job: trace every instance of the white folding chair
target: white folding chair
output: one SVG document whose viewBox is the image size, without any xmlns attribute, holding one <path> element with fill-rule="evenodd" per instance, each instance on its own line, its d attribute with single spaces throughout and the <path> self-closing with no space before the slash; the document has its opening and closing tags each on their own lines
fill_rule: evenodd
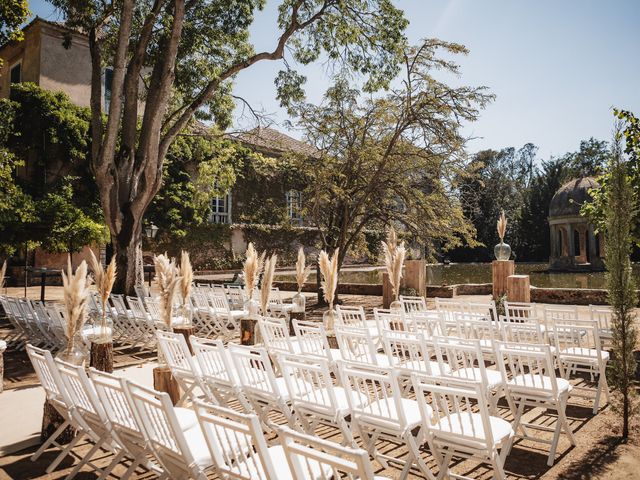
<svg viewBox="0 0 640 480">
<path fill-rule="evenodd" d="M 227 350 L 222 340 L 213 340 L 192 336 L 190 340 L 199 369 L 202 376 L 202 380 L 206 387 L 205 391 L 210 401 L 224 407 L 230 408 L 235 405 L 234 400 L 238 400 L 243 411 L 251 411 L 251 407 L 245 397 L 241 388 L 241 383 L 234 364 L 229 357 Z"/>
<path fill-rule="evenodd" d="M 334 385 L 327 359 L 320 357 L 313 357 L 291 354 L 282 354 L 277 357 L 286 383 L 293 409 L 305 432 L 313 435 L 319 425 L 327 425 L 340 430 L 343 438 L 343 444 L 356 446 L 347 417 L 351 415 L 347 394 L 343 388 Z"/>
<path fill-rule="evenodd" d="M 288 318 L 289 314 L 293 309 L 293 303 L 285 303 L 282 298 L 281 291 L 280 293 L 279 287 L 272 287 L 270 296 L 269 300 L 268 309 L 271 315 L 277 317 L 283 317 Z M 266 315 L 267 311 L 262 313 Z"/>
<path fill-rule="evenodd" d="M 254 414 L 242 414 L 229 409 L 199 402 L 196 402 L 195 406 L 200 425 L 205 437 L 211 455 L 215 463 L 217 472 L 225 479 L 252 480 L 286 480 L 293 479 L 281 446 L 268 447 L 266 440 L 262 431 L 258 416 Z"/>
<path fill-rule="evenodd" d="M 421 296 L 410 296 L 400 295 L 399 300 L 402 304 L 406 313 L 411 314 L 417 312 L 422 312 L 427 311 L 427 306 L 425 298 Z"/>
<path fill-rule="evenodd" d="M 402 397 L 398 379 L 399 373 L 396 369 L 341 362 L 339 364 L 339 372 L 342 379 L 341 383 L 347 391 L 352 415 L 352 423 L 355 427 L 369 454 L 375 458 L 387 469 L 389 461 L 404 464 L 399 478 L 406 478 L 412 466 L 416 465 L 424 476 L 430 479 L 435 478 L 422 458 L 419 446 L 423 444 L 426 437 L 422 427 L 418 404 L 415 400 Z M 403 460 L 384 454 L 377 449 L 376 444 L 377 440 L 385 440 L 393 443 L 406 445 L 408 449 L 407 457 Z"/>
<path fill-rule="evenodd" d="M 262 338 L 262 342 L 271 355 L 275 355 L 279 353 L 300 353 L 300 346 L 297 338 L 291 338 L 289 334 L 289 328 L 287 322 L 284 318 L 262 317 L 258 321 L 259 330 Z"/>
<path fill-rule="evenodd" d="M 511 424 L 499 417 L 490 415 L 488 408 L 484 390 L 480 382 L 442 377 L 427 376 L 415 373 L 412 378 L 417 400 L 420 407 L 423 427 L 427 435 L 428 443 L 439 465 L 440 473 L 438 479 L 453 476 L 450 470 L 450 463 L 453 458 L 471 458 L 490 463 L 493 468 L 493 478 L 501 480 L 506 478 L 504 470 L 504 461 L 510 450 L 514 433 Z"/>
<path fill-rule="evenodd" d="M 148 442 L 148 446 L 162 464 L 167 475 L 173 479 L 189 479 L 206 480 L 206 473 L 213 465 L 213 460 L 209 452 L 206 441 L 199 426 L 183 432 L 170 398 L 167 393 L 156 391 L 125 380 L 124 385 L 129 394 L 133 407 L 136 412 Z"/>
<path fill-rule="evenodd" d="M 377 346 L 373 338 L 368 329 L 360 327 L 336 325 L 335 330 L 336 339 L 340 350 L 341 358 L 350 362 L 361 363 L 367 365 L 389 366 L 389 360 L 385 354 L 377 352 Z"/>
<path fill-rule="evenodd" d="M 598 412 L 601 394 L 604 390 L 607 402 L 611 400 L 606 376 L 606 366 L 610 357 L 609 352 L 602 349 L 602 345 L 599 335 L 599 326 L 596 320 L 582 320 L 572 319 L 568 320 L 554 319 L 552 325 L 552 333 L 555 343 L 557 357 L 561 376 L 568 380 L 574 372 L 583 372 L 589 374 L 592 382 L 598 376 L 594 401 L 593 414 Z M 587 388 L 574 385 L 573 395 L 590 398 L 588 395 L 574 393 L 578 390 L 591 390 Z"/>
<path fill-rule="evenodd" d="M 431 336 L 441 335 L 441 314 L 434 310 L 429 310 L 425 311 L 418 311 L 410 313 L 406 317 L 406 322 L 409 331 L 417 332 L 421 333 L 427 337 L 433 337 Z"/>
<path fill-rule="evenodd" d="M 613 335 L 612 326 L 613 311 L 611 307 L 599 305 L 590 305 L 589 308 L 591 320 L 597 321 L 599 331 L 599 335 L 602 346 L 603 349 L 608 350 L 611 348 L 612 339 Z"/>
<path fill-rule="evenodd" d="M 380 336 L 382 331 L 386 329 L 397 330 L 403 330 L 408 331 L 410 327 L 407 323 L 404 312 L 398 312 L 388 309 L 374 308 L 374 319 L 375 319 L 378 331 L 378 335 Z"/>
<path fill-rule="evenodd" d="M 284 426 L 278 429 L 289 467 L 293 473 L 294 478 L 301 480 L 326 480 L 333 479 L 366 480 L 370 479 L 387 480 L 383 477 L 374 476 L 373 468 L 370 461 L 368 453 L 364 450 L 357 448 L 350 448 L 313 436 L 294 431 Z"/>
<path fill-rule="evenodd" d="M 244 305 L 247 299 L 244 292 L 244 288 L 240 285 L 227 285 L 226 290 L 230 305 L 232 309 L 237 310 L 244 310 Z"/>
<path fill-rule="evenodd" d="M 367 321 L 363 307 L 348 306 L 342 305 L 337 305 L 335 308 L 337 313 L 336 322 L 337 325 L 350 326 L 368 329 L 369 333 L 377 342 L 379 336 L 377 323 L 375 320 L 371 321 Z"/>
<path fill-rule="evenodd" d="M 326 332 L 322 323 L 318 322 L 304 321 L 297 319 L 293 319 L 292 322 L 296 338 L 300 347 L 300 353 L 302 354 L 318 356 L 326 358 L 329 362 L 331 369 L 335 369 L 335 361 L 341 358 L 340 350 L 331 348 L 328 342 Z"/>
<path fill-rule="evenodd" d="M 504 379 L 508 402 L 514 417 L 513 428 L 517 436 L 531 441 L 545 443 L 551 446 L 547 462 L 549 466 L 553 465 L 560 434 L 566 433 L 572 445 L 576 444 L 574 436 L 565 414 L 567 401 L 572 388 L 569 382 L 565 379 L 556 377 L 554 363 L 549 345 L 537 345 L 497 342 L 498 353 L 497 357 L 499 366 Z M 522 417 L 525 406 L 537 407 L 558 412 L 555 429 L 544 425 L 523 422 Z M 528 432 L 529 428 L 536 430 L 553 431 L 553 440 L 531 436 Z M 522 430 L 522 434 L 517 433 Z"/>
<path fill-rule="evenodd" d="M 229 344 L 229 353 L 235 366 L 243 393 L 255 411 L 259 416 L 264 426 L 269 429 L 273 428 L 274 423 L 269 417 L 269 413 L 276 412 L 282 414 L 290 426 L 295 426 L 295 419 L 290 406 L 290 398 L 284 378 L 280 377 L 276 378 L 269 356 L 265 348 Z"/>
<path fill-rule="evenodd" d="M 203 381 L 200 370 L 192 357 L 189 347 L 183 334 L 158 330 L 156 333 L 158 344 L 171 371 L 172 375 L 176 380 L 183 391 L 182 395 L 176 404 L 178 406 L 182 406 L 189 397 L 194 401 L 197 397 L 197 388 L 201 393 L 205 393 L 206 388 Z"/>
</svg>

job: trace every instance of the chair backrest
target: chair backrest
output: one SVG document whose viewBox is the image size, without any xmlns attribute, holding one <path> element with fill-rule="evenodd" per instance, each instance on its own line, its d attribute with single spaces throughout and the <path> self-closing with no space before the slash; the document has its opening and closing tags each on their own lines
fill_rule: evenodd
<svg viewBox="0 0 640 480">
<path fill-rule="evenodd" d="M 476 314 L 488 320 L 498 321 L 498 318 L 495 301 L 491 300 L 487 302 L 467 302 L 466 305 L 468 313 Z"/>
<path fill-rule="evenodd" d="M 450 313 L 467 312 L 467 303 L 461 300 L 448 298 L 435 297 L 435 304 L 436 310 L 446 315 Z"/>
<path fill-rule="evenodd" d="M 229 353 L 235 366 L 239 379 L 244 391 L 249 395 L 257 395 L 272 399 L 281 397 L 283 392 L 280 391 L 270 359 L 266 349 L 239 345 L 229 344 Z"/>
<path fill-rule="evenodd" d="M 275 352 L 294 353 L 293 347 L 290 339 L 287 321 L 283 318 L 261 317 L 258 322 L 259 329 L 265 346 L 270 352 Z"/>
<path fill-rule="evenodd" d="M 368 329 L 360 327 L 341 325 L 336 325 L 334 330 L 342 359 L 352 362 L 362 363 L 369 365 L 375 365 L 378 363 L 377 356 L 377 349 Z"/>
<path fill-rule="evenodd" d="M 558 397 L 558 388 L 555 370 L 555 365 L 550 346 L 546 344 L 529 344 L 509 342 L 497 342 L 497 362 L 504 379 L 510 379 L 506 384 L 506 388 L 512 391 L 526 393 L 527 395 L 540 396 L 551 394 L 556 398 Z"/>
<path fill-rule="evenodd" d="M 430 358 L 429 350 L 422 333 L 384 329 L 382 335 L 384 349 L 389 359 L 390 365 L 403 371 L 405 374 L 414 371 L 424 372 L 432 374 L 429 358 Z"/>
<path fill-rule="evenodd" d="M 225 290 L 215 289 L 211 289 L 211 291 L 207 293 L 207 298 L 212 308 L 218 311 L 222 312 L 226 312 L 230 311 L 230 309 Z"/>
<path fill-rule="evenodd" d="M 538 317 L 535 304 L 522 302 L 512 302 L 505 300 L 504 304 L 505 310 L 505 316 L 508 321 L 513 322 L 525 322 L 529 319 Z"/>
<path fill-rule="evenodd" d="M 502 338 L 501 323 L 493 320 L 485 313 L 468 312 L 464 313 L 456 313 L 455 317 L 458 324 L 458 330 L 459 334 L 462 338 L 482 340 L 484 346 L 490 347 L 495 340 L 499 340 Z"/>
<path fill-rule="evenodd" d="M 326 358 L 291 354 L 282 354 L 277 357 L 292 402 L 294 410 L 320 411 L 326 415 L 335 414 L 337 402 L 328 362 Z"/>
<path fill-rule="evenodd" d="M 410 296 L 400 295 L 399 299 L 403 306 L 406 313 L 410 313 L 417 312 L 427 311 L 427 306 L 425 298 L 421 296 Z"/>
<path fill-rule="evenodd" d="M 246 295 L 245 295 L 243 287 L 239 285 L 227 285 L 227 294 L 229 299 L 231 303 L 233 303 L 236 308 L 242 308 L 246 300 Z"/>
<path fill-rule="evenodd" d="M 158 340 L 158 345 L 162 352 L 174 376 L 193 377 L 196 373 L 196 367 L 184 335 L 167 331 L 156 330 L 156 336 Z"/>
<path fill-rule="evenodd" d="M 397 312 L 389 309 L 374 308 L 374 316 L 379 333 L 380 332 L 385 329 L 400 330 L 408 330 L 409 328 L 405 319 L 404 311 Z"/>
<path fill-rule="evenodd" d="M 336 479 L 365 480 L 374 478 L 374 472 L 367 452 L 362 449 L 349 448 L 320 438 L 316 436 L 297 432 L 287 427 L 282 426 L 278 430 L 281 443 L 294 478 L 301 480 L 309 480 L 314 479 L 323 480 Z"/>
<path fill-rule="evenodd" d="M 143 303 L 138 297 L 127 296 L 126 299 L 130 309 L 135 318 L 140 321 L 147 322 L 149 318 L 147 312 Z"/>
<path fill-rule="evenodd" d="M 339 361 L 339 372 L 341 379 L 341 385 L 347 390 L 350 409 L 357 422 L 361 422 L 370 426 L 396 430 L 405 428 L 407 424 L 405 413 L 402 404 L 402 399 L 398 379 L 399 374 L 398 370 L 388 367 L 369 366 L 365 365 Z"/>
<path fill-rule="evenodd" d="M 359 307 L 351 306 L 338 305 L 334 308 L 336 309 L 337 316 L 336 320 L 338 324 L 346 326 L 365 327 L 366 325 L 366 318 L 364 310 L 360 305 Z"/>
<path fill-rule="evenodd" d="M 613 311 L 610 306 L 594 305 L 589 306 L 591 320 L 597 321 L 601 336 L 610 336 L 612 332 L 612 323 Z"/>
<path fill-rule="evenodd" d="M 261 426 L 257 415 L 238 413 L 230 409 L 203 403 L 198 401 L 195 405 L 196 413 L 208 447 L 218 472 L 225 478 L 248 480 L 269 480 L 278 478 L 277 471 L 273 464 Z"/>
<path fill-rule="evenodd" d="M 149 297 L 145 299 L 145 306 L 148 311 L 151 318 L 154 323 L 161 322 L 163 317 L 162 310 L 158 298 Z"/>
<path fill-rule="evenodd" d="M 128 312 L 124 300 L 124 296 L 121 294 L 111 294 L 109 297 L 111 304 L 116 311 L 118 315 L 128 316 Z"/>
<path fill-rule="evenodd" d="M 29 357 L 39 381 L 46 393 L 47 400 L 56 404 L 65 406 L 67 409 L 71 407 L 72 403 L 69 397 L 57 367 L 50 351 L 27 344 L 26 349 Z"/>
<path fill-rule="evenodd" d="M 551 326 L 553 322 L 557 320 L 565 322 L 570 322 L 578 319 L 578 313 L 577 306 L 557 305 L 548 305 L 544 307 L 544 320 L 547 326 Z"/>
<path fill-rule="evenodd" d="M 151 297 L 151 293 L 149 289 L 146 285 L 141 283 L 142 284 L 136 284 L 134 288 L 137 296 L 142 299 L 146 301 L 146 298 Z"/>
<path fill-rule="evenodd" d="M 544 344 L 546 341 L 545 333 L 543 330 L 541 320 L 535 317 L 531 317 L 525 322 L 502 322 L 502 340 L 508 342 L 530 344 Z"/>
<path fill-rule="evenodd" d="M 218 339 L 214 340 L 192 336 L 190 338 L 191 345 L 194 351 L 194 355 L 200 369 L 203 380 L 210 386 L 216 386 L 221 383 L 228 388 L 235 386 L 235 378 L 232 373 L 235 368 L 230 358 L 222 340 Z"/>
<path fill-rule="evenodd" d="M 279 287 L 271 287 L 271 289 L 269 299 L 269 303 L 279 305 L 283 304 L 282 296 Z"/>
<path fill-rule="evenodd" d="M 168 394 L 163 392 L 159 392 L 129 381 L 125 381 L 124 385 L 140 420 L 142 428 L 151 448 L 165 468 L 166 472 L 170 477 L 183 478 L 194 476 L 193 469 L 196 463 L 176 416 L 172 402 Z"/>
<path fill-rule="evenodd" d="M 292 322 L 297 341 L 300 348 L 301 353 L 327 357 L 330 361 L 334 361 L 324 327 L 320 322 L 314 322 L 304 321 L 297 319 L 293 319 Z"/>
<path fill-rule="evenodd" d="M 419 332 L 427 336 L 441 335 L 441 314 L 434 310 L 429 311 L 418 311 L 408 314 L 406 318 L 406 323 L 410 331 Z"/>
<path fill-rule="evenodd" d="M 457 377 L 469 380 L 481 382 L 484 385 L 488 385 L 488 381 L 480 342 L 479 340 L 448 337 L 434 337 L 434 346 L 441 372 L 445 372 L 449 368 Z"/>
<path fill-rule="evenodd" d="M 424 427 L 430 435 L 442 442 L 443 440 L 462 449 L 474 450 L 482 446 L 484 450 L 490 450 L 494 446 L 490 415 L 486 399 L 481 382 L 458 379 L 447 377 L 437 377 L 414 374 L 412 380 Z"/>
<path fill-rule="evenodd" d="M 592 352 L 595 351 L 598 361 L 602 361 L 602 344 L 600 338 L 600 332 L 597 320 L 585 319 L 580 320 L 576 319 L 554 319 L 551 325 L 557 353 L 558 354 L 565 357 L 573 357 L 577 359 L 584 358 L 593 358 Z"/>
</svg>

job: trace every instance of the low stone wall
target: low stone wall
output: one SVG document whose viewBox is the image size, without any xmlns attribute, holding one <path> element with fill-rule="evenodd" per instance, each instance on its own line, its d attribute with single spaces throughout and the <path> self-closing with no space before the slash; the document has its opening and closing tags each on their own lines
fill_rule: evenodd
<svg viewBox="0 0 640 480">
<path fill-rule="evenodd" d="M 538 303 L 563 304 L 580 305 L 603 305 L 607 304 L 607 291 L 603 289 L 587 289 L 555 288 L 541 288 L 532 286 L 530 290 L 531 294 L 531 302 Z"/>
</svg>

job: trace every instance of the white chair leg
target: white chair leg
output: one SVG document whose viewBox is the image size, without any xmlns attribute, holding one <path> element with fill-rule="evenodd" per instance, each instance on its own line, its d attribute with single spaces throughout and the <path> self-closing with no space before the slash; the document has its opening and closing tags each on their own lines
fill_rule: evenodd
<svg viewBox="0 0 640 480">
<path fill-rule="evenodd" d="M 55 431 L 38 449 L 30 458 L 33 461 L 37 460 L 46 449 L 55 444 L 57 447 L 56 439 L 66 428 L 70 426 L 70 422 L 66 419 Z"/>
<path fill-rule="evenodd" d="M 46 473 L 50 473 L 54 471 L 62 460 L 68 456 L 77 443 L 86 436 L 86 433 L 80 433 L 74 437 L 71 441 L 62 451 L 46 469 Z"/>
</svg>

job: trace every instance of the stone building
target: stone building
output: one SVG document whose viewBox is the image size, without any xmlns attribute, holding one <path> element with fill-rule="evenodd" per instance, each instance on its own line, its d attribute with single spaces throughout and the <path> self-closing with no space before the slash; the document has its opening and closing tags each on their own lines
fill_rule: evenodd
<svg viewBox="0 0 640 480">
<path fill-rule="evenodd" d="M 580 212 L 582 205 L 591 199 L 589 190 L 600 186 L 593 177 L 585 177 L 567 182 L 556 191 L 549 205 L 549 221 L 551 241 L 549 268 L 553 270 L 584 271 L 599 271 L 604 270 L 604 241 L 602 234 L 596 234 L 594 227 Z"/>
</svg>

